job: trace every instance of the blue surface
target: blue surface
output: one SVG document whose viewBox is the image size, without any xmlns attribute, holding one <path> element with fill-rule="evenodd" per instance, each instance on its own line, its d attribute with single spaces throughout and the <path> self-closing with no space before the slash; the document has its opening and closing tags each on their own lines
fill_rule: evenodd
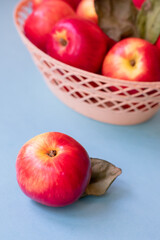
<svg viewBox="0 0 160 240">
<path fill-rule="evenodd" d="M 69 240 L 85 240 L 89 239 L 114 240 L 160 240 L 160 121 L 160 112 L 148 122 L 139 125 L 126 127 L 104 124 L 87 118 L 75 112 L 60 102 L 49 90 L 45 84 L 41 75 L 34 65 L 29 54 L 22 43 L 15 29 L 13 22 L 12 13 L 17 1 L 4 0 L 0 9 L 0 27 L 1 31 L 0 42 L 0 68 L 1 80 L 0 89 L 0 107 L 1 111 L 0 120 L 0 160 L 1 164 L 0 169 L 0 240 Z M 105 195 L 101 197 L 88 197 L 80 200 L 70 206 L 63 208 L 51 208 L 43 206 L 34 202 L 25 196 L 19 188 L 16 180 L 15 163 L 18 152 L 23 144 L 29 139 L 36 135 L 48 131 L 59 131 L 68 134 L 80 142 L 86 149 L 91 157 L 92 156 L 105 159 L 122 168 L 123 172 L 116 180 Z"/>
</svg>

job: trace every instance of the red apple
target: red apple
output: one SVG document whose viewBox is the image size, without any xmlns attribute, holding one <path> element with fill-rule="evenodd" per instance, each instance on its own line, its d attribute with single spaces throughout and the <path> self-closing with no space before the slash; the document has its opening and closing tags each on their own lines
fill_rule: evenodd
<svg viewBox="0 0 160 240">
<path fill-rule="evenodd" d="M 115 44 L 109 51 L 104 60 L 102 68 L 102 74 L 109 77 L 126 80 L 133 81 L 149 82 L 154 81 L 160 81 L 160 56 L 156 46 L 153 45 L 147 41 L 139 38 L 126 38 Z"/>
<path fill-rule="evenodd" d="M 90 180 L 91 174 L 91 166 L 90 159 L 85 149 L 75 140 L 69 136 L 62 133 L 54 132 L 50 132 L 48 133 L 41 134 L 33 138 L 23 145 L 18 155 L 16 163 L 17 180 L 19 185 L 21 189 L 27 196 L 36 201 L 40 203 L 45 205 L 57 207 L 61 207 L 72 203 L 79 199 L 84 192 Z"/>
<path fill-rule="evenodd" d="M 55 25 L 52 31 L 48 36 L 47 45 L 47 53 L 54 58 L 72 66 L 91 72 L 97 72 L 100 68 L 107 49 L 107 40 L 106 36 L 98 26 L 89 20 L 77 18 L 69 18 L 60 21 Z"/>
<path fill-rule="evenodd" d="M 141 9 L 142 6 L 145 1 L 146 0 L 132 0 L 134 4 L 137 9 Z"/>
<path fill-rule="evenodd" d="M 35 9 L 42 3 L 48 1 L 54 2 L 55 1 L 64 1 L 70 5 L 70 7 L 71 5 L 73 9 L 76 9 L 78 5 L 81 0 L 32 0 L 33 9 Z"/>
<path fill-rule="evenodd" d="M 38 8 L 31 13 L 27 19 L 24 25 L 24 31 L 29 40 L 39 48 L 44 51 L 45 51 L 46 40 L 47 36 L 51 31 L 56 22 L 68 16 L 74 16 L 75 14 L 74 10 L 65 2 L 63 1 L 56 1 L 50 2 L 52 1 L 48 1 L 38 6 Z"/>
<path fill-rule="evenodd" d="M 98 18 L 97 14 L 95 10 L 94 4 L 94 0 L 81 0 L 81 1 L 78 6 L 76 11 L 77 15 L 81 17 L 92 21 L 97 24 L 98 22 Z"/>
</svg>

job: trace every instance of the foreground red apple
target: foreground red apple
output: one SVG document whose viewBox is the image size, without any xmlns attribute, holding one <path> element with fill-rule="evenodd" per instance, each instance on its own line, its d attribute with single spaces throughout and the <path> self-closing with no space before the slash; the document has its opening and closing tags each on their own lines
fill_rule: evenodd
<svg viewBox="0 0 160 240">
<path fill-rule="evenodd" d="M 73 9 L 76 9 L 78 5 L 81 0 L 32 0 L 33 9 L 35 9 L 42 3 L 48 1 L 52 1 L 50 2 L 57 1 L 64 1 L 70 5 Z"/>
<path fill-rule="evenodd" d="M 92 21 L 97 24 L 98 22 L 98 17 L 95 10 L 94 4 L 94 0 L 81 0 L 81 1 L 78 6 L 76 11 L 77 15 L 83 18 L 88 19 Z"/>
<path fill-rule="evenodd" d="M 47 44 L 47 53 L 54 58 L 72 66 L 91 72 L 97 72 L 100 68 L 107 49 L 107 40 L 106 36 L 99 27 L 95 24 L 88 20 L 77 18 L 67 18 L 69 19 L 62 20 L 57 23 L 48 37 Z"/>
<path fill-rule="evenodd" d="M 55 132 L 51 132 L 38 135 L 27 142 L 21 149 L 18 155 L 16 163 L 17 180 L 21 189 L 27 196 L 36 201 L 43 204 L 56 207 L 68 205 L 76 201 L 84 192 L 89 182 L 91 175 L 91 166 L 90 159 L 85 149 L 75 140 L 69 136 L 61 133 Z"/>
<path fill-rule="evenodd" d="M 132 0 L 134 4 L 137 9 L 141 9 L 142 6 L 145 1 L 146 0 Z"/>
<path fill-rule="evenodd" d="M 160 57 L 159 53 L 158 48 L 147 41 L 139 38 L 127 38 L 122 40 L 114 45 L 110 50 L 106 56 L 103 63 L 102 70 L 102 74 L 109 77 L 126 80 L 133 81 L 149 82 L 154 81 L 160 81 Z"/>
<path fill-rule="evenodd" d="M 29 40 L 39 48 L 44 51 L 45 51 L 46 40 L 47 36 L 51 31 L 56 22 L 68 16 L 74 16 L 75 14 L 74 10 L 65 2 L 63 1 L 56 1 L 50 2 L 52 1 L 47 1 L 39 6 L 38 8 L 31 13 L 27 19 L 24 25 L 24 30 L 25 34 Z"/>
</svg>

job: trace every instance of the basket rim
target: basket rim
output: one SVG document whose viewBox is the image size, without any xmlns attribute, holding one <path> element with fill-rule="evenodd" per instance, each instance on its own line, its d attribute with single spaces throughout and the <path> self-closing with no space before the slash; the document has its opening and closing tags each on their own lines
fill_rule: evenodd
<svg viewBox="0 0 160 240">
<path fill-rule="evenodd" d="M 132 87 L 137 87 L 135 86 L 146 88 L 160 88 L 160 81 L 144 82 L 134 81 L 124 80 L 116 78 L 107 77 L 100 74 L 90 72 L 74 67 L 60 61 L 50 56 L 46 53 L 41 50 L 37 47 L 27 38 L 22 30 L 21 31 L 20 25 L 19 25 L 17 20 L 18 14 L 22 6 L 28 3 L 31 3 L 31 0 L 23 0 L 16 4 L 16 5 L 13 12 L 13 17 L 14 23 L 18 32 L 28 45 L 29 45 L 45 58 L 47 60 L 48 60 L 55 65 L 55 63 L 56 63 L 65 69 L 66 67 L 68 71 L 68 67 L 72 70 L 74 74 L 77 73 L 80 75 L 86 75 L 87 73 L 87 76 L 93 79 L 97 79 L 97 77 L 99 81 L 108 82 L 108 79 L 111 83 L 115 84 L 115 83 L 119 85 L 128 85 Z"/>
</svg>

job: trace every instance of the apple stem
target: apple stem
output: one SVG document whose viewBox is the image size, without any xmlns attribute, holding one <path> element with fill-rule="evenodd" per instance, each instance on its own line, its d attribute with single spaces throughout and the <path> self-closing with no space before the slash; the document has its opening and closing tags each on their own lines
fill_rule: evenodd
<svg viewBox="0 0 160 240">
<path fill-rule="evenodd" d="M 47 154 L 48 156 L 53 157 L 57 155 L 57 151 L 56 150 L 52 150 L 48 153 Z"/>
<path fill-rule="evenodd" d="M 67 45 L 67 41 L 63 38 L 60 38 L 59 41 L 62 46 L 66 46 Z"/>
</svg>

